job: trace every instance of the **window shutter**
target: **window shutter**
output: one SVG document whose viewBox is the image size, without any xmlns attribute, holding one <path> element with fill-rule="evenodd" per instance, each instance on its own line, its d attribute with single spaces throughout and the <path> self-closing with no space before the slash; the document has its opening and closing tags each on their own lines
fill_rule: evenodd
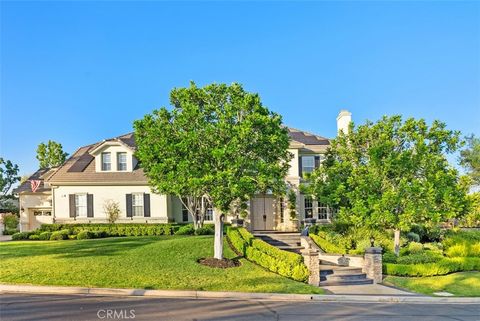
<svg viewBox="0 0 480 321">
<path fill-rule="evenodd" d="M 145 193 L 144 196 L 144 217 L 150 217 L 150 194 Z"/>
<path fill-rule="evenodd" d="M 71 217 L 75 218 L 76 214 L 75 201 L 75 194 L 69 194 L 69 207 L 70 217 Z"/>
<path fill-rule="evenodd" d="M 303 157 L 299 156 L 299 176 L 302 177 L 302 158 Z"/>
<path fill-rule="evenodd" d="M 94 217 L 93 204 L 93 194 L 87 194 L 87 217 Z"/>
<path fill-rule="evenodd" d="M 320 156 L 315 156 L 314 159 L 314 164 L 315 168 L 319 168 L 320 164 Z"/>
<path fill-rule="evenodd" d="M 126 194 L 126 213 L 127 217 L 132 217 L 132 194 Z"/>
</svg>

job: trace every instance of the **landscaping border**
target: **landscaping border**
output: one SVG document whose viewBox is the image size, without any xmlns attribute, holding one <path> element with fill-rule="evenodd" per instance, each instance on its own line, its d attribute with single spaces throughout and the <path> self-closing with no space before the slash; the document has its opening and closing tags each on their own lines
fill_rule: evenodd
<svg viewBox="0 0 480 321">
<path fill-rule="evenodd" d="M 420 304 L 428 303 L 433 304 L 480 304 L 480 298 L 458 297 L 432 297 L 420 295 L 409 295 L 405 296 L 399 295 L 327 295 L 305 294 L 258 293 L 232 292 L 195 291 L 153 290 L 137 289 L 103 288 L 70 287 L 48 286 L 19 285 L 0 284 L 0 294 L 5 293 L 19 293 L 81 295 L 92 296 L 131 296 L 198 299 L 225 299 L 279 301 L 323 302 L 348 302 L 397 303 Z"/>
</svg>

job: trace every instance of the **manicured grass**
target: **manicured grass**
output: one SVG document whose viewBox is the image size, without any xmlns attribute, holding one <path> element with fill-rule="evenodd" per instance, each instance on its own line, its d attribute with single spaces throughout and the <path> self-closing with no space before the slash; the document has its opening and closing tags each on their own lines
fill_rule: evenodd
<svg viewBox="0 0 480 321">
<path fill-rule="evenodd" d="M 435 292 L 446 292 L 451 293 L 457 296 L 480 296 L 480 272 L 461 272 L 442 276 L 424 277 L 398 277 L 390 276 L 385 279 L 385 282 L 390 283 L 396 286 L 420 293 L 432 295 Z"/>
<path fill-rule="evenodd" d="M 213 256 L 213 236 L 157 236 L 155 237 L 134 237 L 68 241 L 45 241 L 41 242 L 23 241 L 0 243 L 0 282 L 7 283 L 96 287 L 192 290 L 263 292 L 302 293 L 323 293 L 322 289 L 288 279 L 268 271 L 244 259 L 240 267 L 225 269 L 215 269 L 196 263 L 199 258 Z M 232 258 L 236 256 L 225 243 L 225 257 Z"/>
</svg>

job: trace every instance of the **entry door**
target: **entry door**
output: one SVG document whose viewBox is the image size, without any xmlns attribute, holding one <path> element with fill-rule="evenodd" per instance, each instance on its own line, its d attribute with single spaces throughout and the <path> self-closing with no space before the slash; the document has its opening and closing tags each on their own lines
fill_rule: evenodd
<svg viewBox="0 0 480 321">
<path fill-rule="evenodd" d="M 253 203 L 252 210 L 253 208 L 254 228 L 256 230 L 273 230 L 274 226 L 275 212 L 275 207 L 276 205 L 274 197 L 257 197 L 253 199 Z"/>
</svg>

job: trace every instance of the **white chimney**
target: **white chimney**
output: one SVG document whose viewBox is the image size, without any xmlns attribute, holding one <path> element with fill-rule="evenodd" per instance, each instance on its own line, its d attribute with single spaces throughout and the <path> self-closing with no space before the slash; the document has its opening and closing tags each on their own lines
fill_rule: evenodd
<svg viewBox="0 0 480 321">
<path fill-rule="evenodd" d="M 346 110 L 341 110 L 338 116 L 337 117 L 337 133 L 340 133 L 341 131 L 346 134 L 348 134 L 348 131 L 351 120 L 351 112 L 350 112 Z"/>
</svg>

